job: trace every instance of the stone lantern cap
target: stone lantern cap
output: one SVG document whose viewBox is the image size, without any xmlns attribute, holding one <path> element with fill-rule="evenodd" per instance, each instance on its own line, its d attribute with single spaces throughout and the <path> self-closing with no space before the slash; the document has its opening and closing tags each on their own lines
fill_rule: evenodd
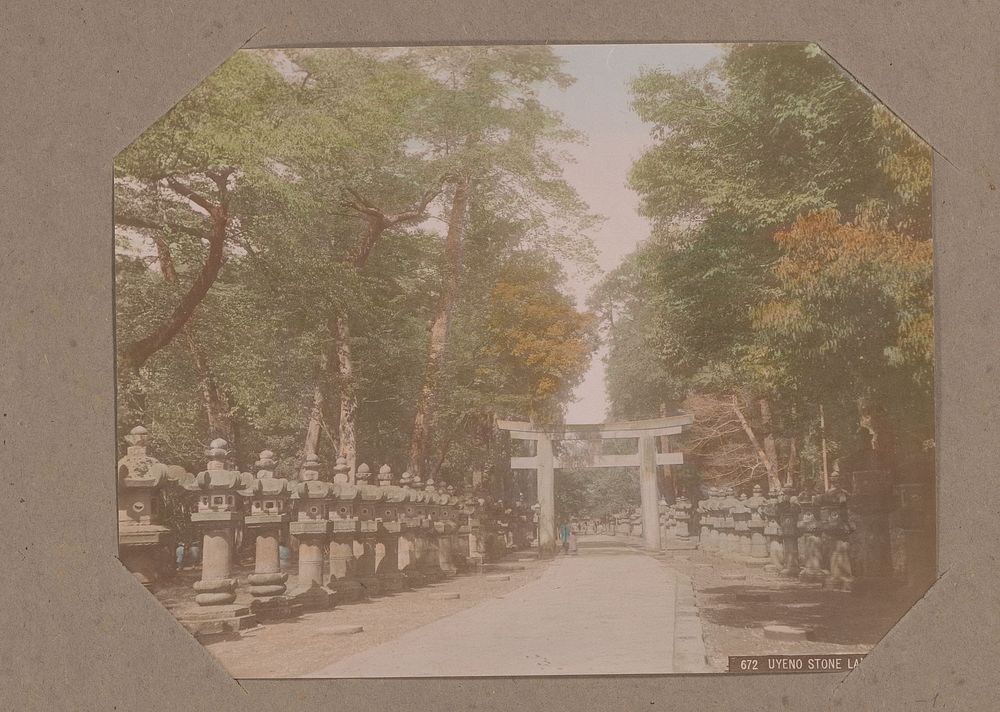
<svg viewBox="0 0 1000 712">
<path fill-rule="evenodd" d="M 321 474 L 321 469 L 323 464 L 315 453 L 307 453 L 306 457 L 301 467 L 299 476 L 301 481 L 305 482 L 310 481 L 317 481 L 322 479 Z"/>
<path fill-rule="evenodd" d="M 334 497 L 340 502 L 347 503 L 352 503 L 360 499 L 361 491 L 358 485 L 346 483 L 334 482 L 335 486 L 333 490 Z"/>
<path fill-rule="evenodd" d="M 226 440 L 219 438 L 212 441 L 205 452 L 208 461 L 205 470 L 201 471 L 193 479 L 180 482 L 183 488 L 196 494 L 194 510 L 190 516 L 193 522 L 235 521 L 243 516 L 239 512 L 240 503 L 235 496 L 244 491 L 254 488 L 255 479 L 248 473 L 225 469 L 229 450 Z"/>
<path fill-rule="evenodd" d="M 357 468 L 356 477 L 356 484 L 360 491 L 362 501 L 373 502 L 383 500 L 385 496 L 383 489 L 370 483 L 371 471 L 367 464 L 363 463 Z"/>
<path fill-rule="evenodd" d="M 335 495 L 336 489 L 333 483 L 325 482 L 317 480 L 308 480 L 295 483 L 292 489 L 292 499 L 330 499 Z"/>
<path fill-rule="evenodd" d="M 135 426 L 125 438 L 130 445 L 127 449 L 127 454 L 118 461 L 118 482 L 121 487 L 140 487 L 155 488 L 159 486 L 168 475 L 166 466 L 145 453 L 149 438 L 149 432 L 142 426 Z"/>
<path fill-rule="evenodd" d="M 395 486 L 386 487 L 385 497 L 386 501 L 394 503 L 401 503 L 407 501 L 409 495 L 407 490 L 401 487 Z"/>
<path fill-rule="evenodd" d="M 256 474 L 244 473 L 242 477 L 245 487 L 238 492 L 250 500 L 250 510 L 244 521 L 249 526 L 282 524 L 287 520 L 292 491 L 289 481 L 283 478 L 275 478 L 273 469 L 275 466 L 274 453 L 269 450 L 263 450 L 255 464 Z"/>
<path fill-rule="evenodd" d="M 237 471 L 217 470 L 206 470 L 198 473 L 186 488 L 193 491 L 202 491 L 217 492 L 236 491 L 244 487 L 243 473 Z"/>
<path fill-rule="evenodd" d="M 347 484 L 349 480 L 350 467 L 345 457 L 341 456 L 336 459 L 334 469 L 334 475 L 333 482 L 340 484 Z"/>
<path fill-rule="evenodd" d="M 384 464 L 380 469 L 377 477 L 379 486 L 384 487 L 388 487 L 393 486 L 393 475 L 390 467 L 388 464 Z"/>
<path fill-rule="evenodd" d="M 295 521 L 291 522 L 290 532 L 296 536 L 302 536 L 318 534 L 326 534 L 329 530 L 329 523 L 327 519 L 327 512 L 334 496 L 336 484 L 317 480 L 307 480 L 293 483 L 291 499 L 295 501 L 296 507 Z"/>
</svg>

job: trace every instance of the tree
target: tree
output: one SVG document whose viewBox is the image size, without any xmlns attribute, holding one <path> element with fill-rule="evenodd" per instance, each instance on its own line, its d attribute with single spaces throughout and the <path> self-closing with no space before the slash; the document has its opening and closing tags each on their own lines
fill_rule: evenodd
<svg viewBox="0 0 1000 712">
<path fill-rule="evenodd" d="M 859 422 L 868 429 L 874 420 L 893 420 L 915 436 L 926 433 L 932 401 L 929 391 L 903 384 L 929 380 L 931 304 L 929 274 L 929 153 L 927 147 L 812 45 L 734 45 L 718 63 L 697 71 L 673 74 L 653 68 L 633 81 L 634 109 L 652 128 L 653 145 L 635 164 L 630 180 L 653 227 L 652 238 L 630 258 L 636 279 L 622 286 L 636 297 L 620 300 L 625 309 L 616 313 L 609 359 L 609 381 L 613 406 L 636 418 L 655 415 L 651 391 L 700 402 L 708 413 L 730 411 L 746 437 L 736 450 L 730 415 L 708 420 L 729 424 L 700 443 L 710 470 L 738 479 L 768 473 L 771 484 L 815 469 L 821 405 L 826 405 L 826 439 L 846 453 L 854 445 Z M 658 362 L 633 383 L 624 375 L 634 371 L 638 351 Z M 865 383 L 879 382 L 878 398 L 866 393 Z M 899 461 L 887 456 L 882 466 L 898 469 Z M 865 359 L 867 374 L 859 374 L 858 359 Z"/>
<path fill-rule="evenodd" d="M 546 49 L 476 49 L 469 54 L 477 68 L 455 84 L 447 73 L 466 71 L 459 52 L 372 50 L 251 51 L 238 53 L 116 161 L 116 282 L 117 338 L 122 353 L 167 323 L 172 332 L 120 380 L 119 426 L 126 430 L 141 420 L 153 431 L 158 458 L 200 470 L 206 442 L 221 434 L 231 441 L 235 462 L 249 464 L 264 447 L 286 455 L 277 469 L 292 478 L 307 450 L 387 462 L 398 472 L 408 465 L 412 427 L 427 377 L 430 332 L 449 288 L 455 290 L 428 420 L 428 473 L 456 481 L 504 461 L 492 428 L 495 414 L 515 411 L 557 413 L 586 366 L 592 344 L 588 319 L 563 295 L 565 275 L 554 258 L 578 248 L 586 260 L 585 209 L 557 176 L 556 163 L 542 142 L 567 138 L 546 108 L 509 103 L 514 97 L 529 98 L 532 82 L 556 71 Z M 471 178 L 457 257 L 436 222 L 448 219 L 463 175 Z M 176 192 L 185 188 L 225 210 L 224 239 L 211 242 L 211 211 Z M 478 120 L 486 119 L 478 146 L 449 143 L 452 137 L 473 134 Z M 180 303 L 186 304 L 179 325 L 170 319 Z M 484 101 L 482 117 L 476 117 L 475 101 Z M 503 303 L 515 298 L 518 313 Z M 489 86 L 503 89 L 491 100 Z"/>
<path fill-rule="evenodd" d="M 558 160 L 549 145 L 577 138 L 561 124 L 560 118 L 537 100 L 537 85 L 548 82 L 563 86 L 573 80 L 558 69 L 560 61 L 545 47 L 463 47 L 413 51 L 410 56 L 437 84 L 439 90 L 424 114 L 427 129 L 423 145 L 424 155 L 454 176 L 449 190 L 442 286 L 430 328 L 424 382 L 414 417 L 409 466 L 413 474 L 427 474 L 442 369 L 446 359 L 455 306 L 462 297 L 464 278 L 463 244 L 467 235 L 470 209 L 477 202 L 506 217 L 516 219 L 525 229 L 524 242 L 558 250 L 569 248 L 578 259 L 586 259 L 593 249 L 582 234 L 593 220 L 571 187 L 562 180 Z"/>
<path fill-rule="evenodd" d="M 267 178 L 267 153 L 276 104 L 284 90 L 279 75 L 254 56 L 240 54 L 225 64 L 120 154 L 116 161 L 116 227 L 156 235 L 162 242 L 164 233 L 192 237 L 208 246 L 199 269 L 170 311 L 159 318 L 147 334 L 119 345 L 119 363 L 124 370 L 137 370 L 155 353 L 169 343 L 183 328 L 220 274 L 231 229 L 233 201 L 239 201 L 239 184 Z"/>
</svg>

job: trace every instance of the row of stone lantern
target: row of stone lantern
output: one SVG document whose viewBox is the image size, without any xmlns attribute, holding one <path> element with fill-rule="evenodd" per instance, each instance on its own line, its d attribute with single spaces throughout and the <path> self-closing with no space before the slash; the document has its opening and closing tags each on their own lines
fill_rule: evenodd
<svg viewBox="0 0 1000 712">
<path fill-rule="evenodd" d="M 754 566 L 762 566 L 765 572 L 813 583 L 823 583 L 829 587 L 848 590 L 853 581 L 849 544 L 851 529 L 848 518 L 848 493 L 836 485 L 826 492 L 817 495 L 804 491 L 796 495 L 791 487 L 772 491 L 765 495 L 760 485 L 755 485 L 749 497 L 745 492 L 737 496 L 734 488 L 714 489 L 697 505 L 700 548 L 707 552 Z"/>
<path fill-rule="evenodd" d="M 405 472 L 397 481 L 388 465 L 378 471 L 375 485 L 368 465 L 360 465 L 351 484 L 346 460 L 337 459 L 332 482 L 321 478 L 322 463 L 313 455 L 307 456 L 297 482 L 275 477 L 275 456 L 271 451 L 262 451 L 252 474 L 227 469 L 228 445 L 223 439 L 214 440 L 207 451 L 207 468 L 196 475 L 162 465 L 147 454 L 148 432 L 139 426 L 129 434 L 129 451 L 119 464 L 119 501 L 120 547 L 124 561 L 147 585 L 157 576 L 152 561 L 162 562 L 162 552 L 171 548 L 171 532 L 157 521 L 155 505 L 160 487 L 175 487 L 190 498 L 190 519 L 202 538 L 202 578 L 194 584 L 196 606 L 176 612 L 179 620 L 195 633 L 235 631 L 262 620 L 286 617 L 304 609 L 328 608 L 332 603 L 399 591 L 453 574 L 463 567 L 480 563 L 486 552 L 486 530 L 498 528 L 495 518 L 484 516 L 488 499 L 469 495 L 460 497 L 453 486 L 441 487 Z M 248 578 L 251 605 L 236 606 L 237 582 L 233 576 L 236 538 L 240 532 L 256 541 L 254 571 Z M 279 554 L 282 532 L 286 530 L 298 543 L 296 587 L 288 592 Z"/>
</svg>

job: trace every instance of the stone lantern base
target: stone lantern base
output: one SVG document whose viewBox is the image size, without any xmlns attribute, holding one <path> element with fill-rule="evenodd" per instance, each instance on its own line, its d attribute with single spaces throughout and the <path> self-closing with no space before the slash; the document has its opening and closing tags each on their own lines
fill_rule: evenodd
<svg viewBox="0 0 1000 712">
<path fill-rule="evenodd" d="M 146 589 L 152 588 L 162 579 L 170 577 L 174 572 L 173 560 L 174 536 L 166 527 L 155 525 L 139 525 L 135 526 L 119 526 L 119 556 L 123 564 Z"/>
<path fill-rule="evenodd" d="M 357 578 L 331 578 L 328 587 L 334 594 L 338 603 L 349 603 L 361 601 L 368 596 L 368 589 Z"/>
<path fill-rule="evenodd" d="M 379 575 L 380 584 L 384 593 L 396 593 L 401 592 L 407 589 L 409 585 L 406 575 L 399 571 Z"/>
<path fill-rule="evenodd" d="M 292 604 L 300 607 L 300 610 L 306 610 L 310 611 L 319 610 L 326 610 L 334 606 L 334 597 L 332 593 L 324 587 L 314 583 L 308 587 L 298 588 L 290 592 L 288 596 Z"/>
<path fill-rule="evenodd" d="M 234 634 L 239 635 L 241 631 L 257 627 L 258 623 L 257 618 L 247 606 L 231 604 L 216 606 L 196 606 L 176 611 L 175 616 L 182 626 L 197 637 L 216 635 Z"/>
<path fill-rule="evenodd" d="M 271 621 L 284 619 L 301 615 L 303 607 L 284 595 L 266 597 L 256 597 L 250 603 L 250 611 L 259 621 Z"/>
<path fill-rule="evenodd" d="M 416 588 L 421 587 L 427 584 L 427 578 L 424 573 L 411 566 L 401 572 L 405 580 L 407 588 Z"/>
</svg>

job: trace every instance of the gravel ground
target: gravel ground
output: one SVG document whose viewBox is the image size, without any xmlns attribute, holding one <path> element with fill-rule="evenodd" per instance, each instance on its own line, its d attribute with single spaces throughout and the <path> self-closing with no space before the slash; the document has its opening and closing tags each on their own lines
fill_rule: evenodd
<svg viewBox="0 0 1000 712">
<path fill-rule="evenodd" d="M 660 557 L 665 565 L 691 577 L 694 585 L 710 667 L 717 672 L 727 672 L 729 655 L 866 653 L 884 636 L 909 608 L 909 599 L 883 591 L 876 595 L 823 590 L 819 585 L 806 584 L 765 574 L 761 568 L 730 561 L 697 550 L 671 552 Z M 764 637 L 763 625 L 776 624 L 806 627 L 812 631 L 811 640 L 803 642 L 769 640 Z M 723 580 L 722 575 L 746 574 L 746 581 Z"/>
<path fill-rule="evenodd" d="M 537 560 L 517 561 L 515 554 L 500 565 L 525 566 L 520 570 L 458 575 L 442 582 L 361 602 L 338 605 L 329 611 L 313 612 L 286 621 L 271 623 L 246 633 L 239 639 L 225 639 L 207 643 L 206 647 L 236 679 L 296 677 L 310 673 L 344 658 L 398 637 L 408 631 L 514 590 L 539 577 L 549 563 Z M 171 585 L 157 592 L 157 597 L 169 608 L 188 604 L 194 599 L 190 584 L 198 577 L 194 572 L 184 571 Z M 334 635 L 329 628 L 351 624 L 364 625 L 364 632 L 352 635 Z M 431 597 L 432 592 L 458 592 L 460 599 L 438 600 Z M 488 579 L 492 573 L 502 573 L 511 577 L 507 582 Z M 243 591 L 236 602 L 247 603 L 251 597 Z M 235 573 L 242 578 L 248 570 L 242 567 Z M 289 580 L 289 588 L 294 587 L 294 579 Z"/>
</svg>

